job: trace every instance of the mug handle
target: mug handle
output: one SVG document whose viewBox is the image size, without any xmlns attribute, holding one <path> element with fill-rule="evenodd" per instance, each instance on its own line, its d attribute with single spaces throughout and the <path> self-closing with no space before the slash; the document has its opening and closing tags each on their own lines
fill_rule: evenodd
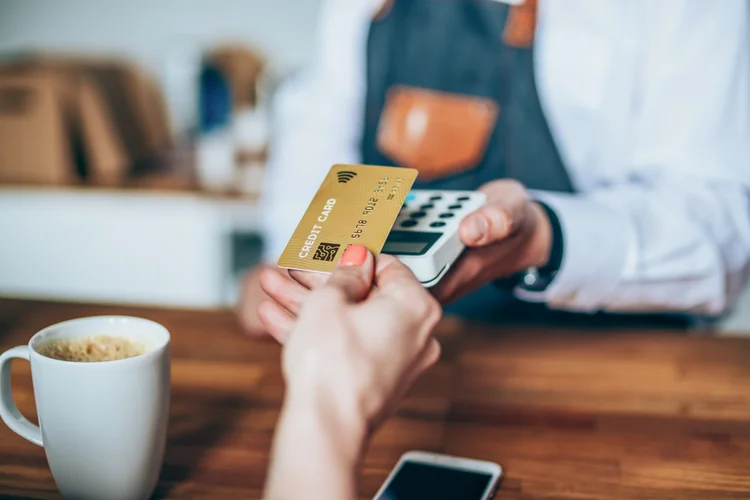
<svg viewBox="0 0 750 500">
<path fill-rule="evenodd" d="M 13 359 L 18 358 L 29 360 L 30 356 L 28 346 L 16 346 L 0 355 L 0 416 L 9 428 L 24 438 L 39 446 L 43 446 L 41 429 L 27 420 L 19 411 L 13 399 L 11 387 L 11 365 Z"/>
</svg>

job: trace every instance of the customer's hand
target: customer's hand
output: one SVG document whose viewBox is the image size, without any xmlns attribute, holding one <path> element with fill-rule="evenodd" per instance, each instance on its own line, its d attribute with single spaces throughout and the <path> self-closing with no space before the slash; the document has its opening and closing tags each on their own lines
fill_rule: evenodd
<svg viewBox="0 0 750 500">
<path fill-rule="evenodd" d="M 326 498 L 356 498 L 356 469 L 371 433 L 394 408 L 418 376 L 438 360 L 440 348 L 432 332 L 441 315 L 440 305 L 419 283 L 408 268 L 391 256 L 382 255 L 376 264 L 371 254 L 361 245 L 353 245 L 345 253 L 339 266 L 325 283 L 312 291 L 304 287 L 295 304 L 295 314 L 275 302 L 265 302 L 262 315 L 271 330 L 284 332 L 283 370 L 287 385 L 284 406 L 274 441 L 273 454 L 265 498 L 297 498 L 308 495 L 310 491 L 326 491 Z"/>
<path fill-rule="evenodd" d="M 335 404 L 347 412 L 355 412 L 371 426 L 391 408 L 420 374 L 438 359 L 439 347 L 431 332 L 442 315 L 440 306 L 423 288 L 409 269 L 392 256 L 382 255 L 378 260 L 376 270 L 373 255 L 360 245 L 352 245 L 344 255 L 339 266 L 327 282 L 312 292 L 307 292 L 297 318 L 287 317 L 290 328 L 283 355 L 284 371 L 291 392 L 310 394 L 322 389 L 335 399 Z M 288 315 L 277 303 L 266 303 L 261 318 Z M 270 320 L 266 326 L 272 331 L 277 326 Z"/>
<path fill-rule="evenodd" d="M 487 204 L 466 217 L 459 226 L 459 236 L 467 248 L 448 274 L 431 291 L 441 303 L 449 303 L 489 283 L 533 266 L 540 267 L 548 262 L 552 237 L 550 223 L 544 210 L 530 198 L 525 186 L 513 180 L 499 180 L 485 184 L 480 190 L 487 195 Z"/>
<path fill-rule="evenodd" d="M 261 302 L 269 297 L 262 289 L 260 285 L 260 276 L 265 272 L 284 275 L 288 280 L 289 276 L 285 270 L 280 270 L 269 265 L 261 264 L 247 272 L 243 277 L 240 284 L 239 297 L 235 310 L 238 321 L 245 333 L 252 337 L 267 337 L 267 331 L 260 319 L 258 313 Z"/>
<path fill-rule="evenodd" d="M 281 272 L 276 269 L 267 268 L 260 271 L 259 278 L 260 288 L 264 295 L 265 300 L 261 301 L 257 309 L 257 316 L 263 328 L 281 343 L 285 343 L 288 332 L 294 327 L 298 315 L 302 306 L 312 291 L 322 286 L 330 279 L 331 275 L 316 272 L 292 270 Z"/>
</svg>

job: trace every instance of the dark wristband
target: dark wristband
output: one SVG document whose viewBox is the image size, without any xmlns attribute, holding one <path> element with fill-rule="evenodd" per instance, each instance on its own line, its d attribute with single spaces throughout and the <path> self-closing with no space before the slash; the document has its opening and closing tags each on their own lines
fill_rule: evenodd
<svg viewBox="0 0 750 500">
<path fill-rule="evenodd" d="M 552 235 L 550 253 L 548 261 L 546 265 L 537 270 L 542 276 L 556 273 L 560 268 L 562 263 L 564 247 L 564 238 L 561 224 L 556 212 L 543 202 L 536 201 L 545 212 L 550 223 Z"/>
<path fill-rule="evenodd" d="M 551 229 L 551 237 L 550 254 L 547 263 L 543 266 L 539 268 L 531 268 L 514 274 L 508 277 L 495 281 L 496 286 L 508 290 L 512 290 L 518 286 L 528 291 L 537 292 L 545 290 L 553 280 L 560 268 L 562 263 L 564 250 L 564 240 L 562 226 L 556 212 L 543 202 L 537 201 L 539 205 L 544 211 L 550 223 Z"/>
</svg>

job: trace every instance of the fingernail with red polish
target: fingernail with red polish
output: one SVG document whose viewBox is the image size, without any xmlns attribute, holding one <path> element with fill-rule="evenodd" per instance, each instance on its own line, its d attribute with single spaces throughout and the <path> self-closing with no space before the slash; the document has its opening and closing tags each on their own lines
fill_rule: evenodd
<svg viewBox="0 0 750 500">
<path fill-rule="evenodd" d="M 367 248 L 360 244 L 353 244 L 348 247 L 343 254 L 339 264 L 340 267 L 353 266 L 358 266 L 363 265 L 367 257 Z"/>
</svg>

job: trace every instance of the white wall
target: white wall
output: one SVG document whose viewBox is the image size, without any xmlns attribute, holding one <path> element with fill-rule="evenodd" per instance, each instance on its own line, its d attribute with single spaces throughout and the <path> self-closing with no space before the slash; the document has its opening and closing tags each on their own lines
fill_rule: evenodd
<svg viewBox="0 0 750 500">
<path fill-rule="evenodd" d="M 0 0 L 0 52 L 17 49 L 34 48 L 116 53 L 133 56 L 157 72 L 169 48 L 184 41 L 208 44 L 229 39 L 242 40 L 253 44 L 270 56 L 276 68 L 285 71 L 298 65 L 308 57 L 320 0 Z"/>
<path fill-rule="evenodd" d="M 236 270 L 233 264 L 233 232 L 257 232 L 258 213 L 256 204 L 243 201 L 191 194 L 84 189 L 0 188 L 0 297 L 21 297 L 92 302 L 143 304 L 206 308 L 227 306 L 235 302 Z"/>
<path fill-rule="evenodd" d="M 200 50 L 225 41 L 241 41 L 249 44 L 268 57 L 272 74 L 282 76 L 305 62 L 309 57 L 321 0 L 0 0 L 0 54 L 20 50 L 36 49 L 97 54 L 113 54 L 130 57 L 139 62 L 163 83 L 167 82 L 166 68 L 171 68 L 172 80 L 185 81 L 189 75 L 175 62 L 179 57 L 183 61 Z M 173 117 L 178 133 L 191 118 L 189 110 L 178 111 Z M 191 93 L 194 89 L 186 87 L 170 93 Z"/>
</svg>

